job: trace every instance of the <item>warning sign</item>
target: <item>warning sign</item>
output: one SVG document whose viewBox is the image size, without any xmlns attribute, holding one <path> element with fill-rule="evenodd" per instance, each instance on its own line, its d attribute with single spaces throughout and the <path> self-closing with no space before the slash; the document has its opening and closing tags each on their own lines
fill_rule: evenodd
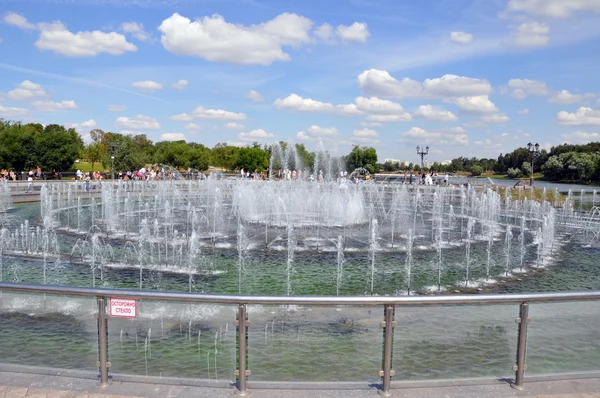
<svg viewBox="0 0 600 398">
<path fill-rule="evenodd" d="M 111 317 L 136 318 L 136 299 L 128 299 L 110 298 L 110 311 L 109 313 Z"/>
</svg>

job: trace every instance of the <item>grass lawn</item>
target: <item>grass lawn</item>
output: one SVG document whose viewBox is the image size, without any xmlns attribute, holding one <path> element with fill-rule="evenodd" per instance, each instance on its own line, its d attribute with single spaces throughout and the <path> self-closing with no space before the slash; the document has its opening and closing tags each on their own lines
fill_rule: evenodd
<svg viewBox="0 0 600 398">
<path fill-rule="evenodd" d="M 80 170 L 83 172 L 100 171 L 104 171 L 104 169 L 101 162 L 98 162 L 94 163 L 94 167 L 92 171 L 92 164 L 88 162 L 81 162 L 81 161 L 78 163 L 74 163 L 72 167 L 72 171 Z"/>
</svg>

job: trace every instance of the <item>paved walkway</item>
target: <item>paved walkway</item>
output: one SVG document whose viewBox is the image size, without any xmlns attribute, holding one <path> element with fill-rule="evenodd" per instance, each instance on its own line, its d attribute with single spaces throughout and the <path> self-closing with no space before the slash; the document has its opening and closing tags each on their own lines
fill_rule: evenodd
<svg viewBox="0 0 600 398">
<path fill-rule="evenodd" d="M 158 398 L 193 397 L 232 397 L 234 393 L 233 387 L 222 385 L 218 387 L 207 387 L 161 384 L 153 384 L 161 380 L 144 383 L 128 381 L 112 381 L 108 387 L 101 387 L 96 380 L 88 378 L 57 376 L 0 371 L 0 398 L 26 397 L 49 398 L 135 398 L 139 397 Z M 426 397 L 431 398 L 502 398 L 506 397 L 537 398 L 600 398 L 600 377 L 588 377 L 567 380 L 539 379 L 527 382 L 525 391 L 514 390 L 506 382 L 477 380 L 469 381 L 447 381 L 428 385 L 420 383 L 410 384 L 397 384 L 393 386 L 393 397 L 404 398 Z M 249 383 L 253 397 L 276 398 L 373 398 L 378 397 L 377 389 L 360 384 L 299 384 L 295 385 L 262 383 Z"/>
</svg>

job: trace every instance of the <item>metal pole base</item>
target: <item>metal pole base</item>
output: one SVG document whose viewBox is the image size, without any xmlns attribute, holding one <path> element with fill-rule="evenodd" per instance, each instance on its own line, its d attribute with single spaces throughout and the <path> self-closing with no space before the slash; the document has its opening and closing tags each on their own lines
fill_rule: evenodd
<svg viewBox="0 0 600 398">
<path fill-rule="evenodd" d="M 522 386 L 517 385 L 514 383 L 510 383 L 510 386 L 514 389 L 519 391 L 523 391 L 524 389 L 525 388 L 521 385 Z"/>
<path fill-rule="evenodd" d="M 242 392 L 236 388 L 234 391 L 234 395 L 240 397 L 251 397 L 252 395 L 250 391 L 248 390 Z"/>
<path fill-rule="evenodd" d="M 386 392 L 380 389 L 377 390 L 377 391 L 379 395 L 385 397 L 389 397 L 393 396 L 392 392 L 390 391 L 388 391 Z"/>
</svg>

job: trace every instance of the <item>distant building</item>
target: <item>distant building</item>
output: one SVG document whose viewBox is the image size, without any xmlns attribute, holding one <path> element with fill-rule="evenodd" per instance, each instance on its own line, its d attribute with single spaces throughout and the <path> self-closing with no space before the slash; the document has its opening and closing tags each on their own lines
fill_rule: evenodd
<svg viewBox="0 0 600 398">
<path fill-rule="evenodd" d="M 384 163 L 390 162 L 391 163 L 397 163 L 401 164 L 403 162 L 397 159 L 387 158 L 385 160 L 384 158 Z"/>
</svg>

